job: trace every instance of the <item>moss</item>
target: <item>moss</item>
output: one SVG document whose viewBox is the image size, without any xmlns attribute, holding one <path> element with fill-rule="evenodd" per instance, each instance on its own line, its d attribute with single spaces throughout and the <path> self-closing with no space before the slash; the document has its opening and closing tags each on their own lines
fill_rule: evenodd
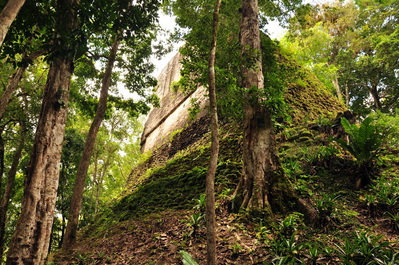
<svg viewBox="0 0 399 265">
<path fill-rule="evenodd" d="M 174 157 L 167 160 L 155 167 L 151 167 L 144 171 L 143 175 L 139 177 L 140 184 L 113 206 L 113 215 L 118 217 L 119 220 L 124 220 L 163 210 L 168 208 L 175 209 L 188 209 L 194 205 L 192 199 L 197 197 L 205 191 L 205 179 L 209 158 L 209 136 L 207 133 L 203 138 L 184 150 L 177 152 Z M 232 127 L 228 126 L 222 130 L 222 135 L 220 145 L 220 150 L 219 162 L 216 175 L 216 186 L 220 189 L 233 189 L 238 181 L 242 167 L 240 151 L 241 149 L 240 134 Z"/>
</svg>

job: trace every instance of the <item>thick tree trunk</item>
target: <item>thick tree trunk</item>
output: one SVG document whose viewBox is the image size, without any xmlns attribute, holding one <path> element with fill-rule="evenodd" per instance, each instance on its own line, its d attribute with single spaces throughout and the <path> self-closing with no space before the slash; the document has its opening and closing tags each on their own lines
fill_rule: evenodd
<svg viewBox="0 0 399 265">
<path fill-rule="evenodd" d="M 213 265 L 217 264 L 216 249 L 216 224 L 215 201 L 214 185 L 218 159 L 219 149 L 218 117 L 217 112 L 216 94 L 215 75 L 215 63 L 217 40 L 217 33 L 219 22 L 219 13 L 221 2 L 221 0 L 216 0 L 216 3 L 213 18 L 213 24 L 211 46 L 209 61 L 209 88 L 210 110 L 209 114 L 211 119 L 211 136 L 212 140 L 211 145 L 211 154 L 206 177 L 206 220 L 207 242 L 207 265 Z"/>
<path fill-rule="evenodd" d="M 23 5 L 25 2 L 25 0 L 9 0 L 4 8 L 0 14 L 0 46 L 1 46 L 4 40 L 9 28 L 17 15 L 20 9 Z"/>
<path fill-rule="evenodd" d="M 16 230 L 11 240 L 10 249 L 8 253 L 7 264 L 44 264 L 47 255 L 55 205 L 58 185 L 61 154 L 67 113 L 67 107 L 62 105 L 67 103 L 69 99 L 70 79 L 72 72 L 72 64 L 71 59 L 67 58 L 57 59 L 51 63 L 50 69 L 46 86 L 44 93 L 44 97 L 34 144 L 33 153 L 29 165 L 25 183 L 25 188 L 22 205 L 22 211 L 17 224 Z"/>
<path fill-rule="evenodd" d="M 18 220 L 15 233 L 12 237 L 7 258 L 7 264 L 18 265 L 26 264 L 43 265 L 47 257 L 57 194 L 62 147 L 64 136 L 70 88 L 70 81 L 73 69 L 74 50 L 71 35 L 77 25 L 77 13 L 75 9 L 80 0 L 58 0 L 57 5 L 58 14 L 55 28 L 56 36 L 65 39 L 67 45 L 57 47 L 52 59 L 44 92 L 42 106 L 37 127 L 33 149 L 28 168 L 25 183 L 21 214 Z"/>
<path fill-rule="evenodd" d="M 247 89 L 247 93 L 244 105 L 244 120 L 243 159 L 244 163 L 242 177 L 236 193 L 242 196 L 241 207 L 248 209 L 260 211 L 271 211 L 268 199 L 268 182 L 266 178 L 272 173 L 280 171 L 280 166 L 276 160 L 273 129 L 270 115 L 258 100 L 257 90 L 264 88 L 264 80 L 262 70 L 260 34 L 258 16 L 258 4 L 257 0 L 243 0 L 241 10 L 242 14 L 242 18 L 240 26 L 240 41 L 242 49 L 242 58 L 243 62 L 242 71 L 242 81 L 243 87 Z"/>
<path fill-rule="evenodd" d="M 108 97 L 108 92 L 111 82 L 111 76 L 119 45 L 119 36 L 116 36 L 111 48 L 106 69 L 104 74 L 97 111 L 88 133 L 82 155 L 78 168 L 74 189 L 69 209 L 69 219 L 66 230 L 63 245 L 63 249 L 68 249 L 72 247 L 76 240 L 76 234 L 78 226 L 79 216 L 81 208 L 84 189 L 84 185 L 89 165 L 97 134 L 105 114 Z"/>
<path fill-rule="evenodd" d="M 8 206 L 12 196 L 14 188 L 15 179 L 20 159 L 21 159 L 25 138 L 25 134 L 26 128 L 22 122 L 20 129 L 20 141 L 15 151 L 12 164 L 9 171 L 7 175 L 7 181 L 4 193 L 1 200 L 0 205 L 0 264 L 2 264 L 4 252 L 5 228 L 7 216 Z"/>
<path fill-rule="evenodd" d="M 247 90 L 244 106 L 244 120 L 243 129 L 244 133 L 243 144 L 243 170 L 240 182 L 235 192 L 236 201 L 242 208 L 246 209 L 252 214 L 271 215 L 275 212 L 285 213 L 290 210 L 297 210 L 305 213 L 308 218 L 314 218 L 314 211 L 303 202 L 296 197 L 289 181 L 285 175 L 282 167 L 279 161 L 273 125 L 271 115 L 267 108 L 262 101 L 259 90 L 264 88 L 264 79 L 262 71 L 260 35 L 258 16 L 258 0 L 242 0 L 242 18 L 240 28 L 240 39 L 242 50 L 242 78 L 243 76 L 242 84 Z"/>
</svg>

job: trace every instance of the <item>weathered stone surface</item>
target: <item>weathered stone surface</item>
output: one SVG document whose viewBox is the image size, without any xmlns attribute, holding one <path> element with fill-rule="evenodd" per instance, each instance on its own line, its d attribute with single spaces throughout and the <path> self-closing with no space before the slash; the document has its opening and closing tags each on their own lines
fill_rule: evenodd
<svg viewBox="0 0 399 265">
<path fill-rule="evenodd" d="M 200 103 L 200 107 L 203 108 L 207 105 L 206 89 L 202 87 L 198 88 L 196 91 L 186 94 L 179 91 L 174 91 L 171 87 L 172 83 L 180 79 L 180 71 L 182 66 L 180 62 L 182 58 L 181 54 L 177 53 L 162 71 L 158 79 L 158 85 L 156 88 L 156 93 L 160 100 L 160 106 L 151 110 L 145 125 L 141 140 L 141 150 L 144 152 L 151 150 L 159 146 L 168 141 L 171 134 L 175 131 L 184 128 L 191 122 L 188 118 L 189 114 L 188 110 L 191 106 L 191 99 L 196 98 L 197 102 Z M 198 114 L 198 118 L 204 116 L 206 112 L 204 111 Z"/>
</svg>

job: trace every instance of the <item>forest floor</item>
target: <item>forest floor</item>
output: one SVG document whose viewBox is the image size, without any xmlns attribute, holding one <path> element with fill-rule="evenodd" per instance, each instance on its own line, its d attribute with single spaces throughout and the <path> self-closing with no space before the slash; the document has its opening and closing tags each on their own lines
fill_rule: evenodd
<svg viewBox="0 0 399 265">
<path fill-rule="evenodd" d="M 295 234 L 296 242 L 298 247 L 286 252 L 285 255 L 297 257 L 295 262 L 282 259 L 281 253 L 277 254 L 275 245 L 278 240 L 276 232 L 282 224 L 282 220 L 267 228 L 257 223 L 247 221 L 240 215 L 229 213 L 224 205 L 219 205 L 217 213 L 217 248 L 218 264 L 352 264 L 343 261 L 341 257 L 343 253 L 339 252 L 336 246 L 344 247 L 343 238 L 350 238 L 353 231 L 367 231 L 370 240 L 379 239 L 371 248 L 378 248 L 381 242 L 390 242 L 392 254 L 399 253 L 398 234 L 388 219 L 384 215 L 371 219 L 368 210 L 358 203 L 347 205 L 348 200 L 342 196 L 345 211 L 355 213 L 344 222 L 335 220 L 329 220 L 330 223 L 318 228 L 299 226 Z M 168 210 L 163 212 L 150 214 L 134 220 L 125 221 L 112 226 L 101 234 L 87 237 L 83 234 L 79 242 L 72 251 L 65 253 L 57 253 L 57 264 L 144 264 L 182 264 L 182 256 L 179 251 L 184 250 L 191 254 L 199 264 L 206 264 L 206 245 L 205 230 L 203 225 L 199 225 L 198 230 L 194 232 L 190 220 L 193 210 Z M 313 258 L 309 251 L 313 246 L 322 246 L 319 250 L 317 258 Z M 372 264 L 399 264 L 399 263 L 369 263 Z M 329 254 L 326 249 L 330 249 Z"/>
</svg>

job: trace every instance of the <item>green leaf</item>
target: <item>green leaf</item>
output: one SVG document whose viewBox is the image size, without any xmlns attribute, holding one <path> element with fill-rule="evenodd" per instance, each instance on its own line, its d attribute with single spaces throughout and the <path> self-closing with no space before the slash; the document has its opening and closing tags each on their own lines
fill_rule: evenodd
<svg viewBox="0 0 399 265">
<path fill-rule="evenodd" d="M 179 251 L 179 252 L 182 256 L 183 265 L 198 265 L 198 263 L 192 258 L 191 254 L 190 254 L 187 252 L 183 250 Z"/>
</svg>

